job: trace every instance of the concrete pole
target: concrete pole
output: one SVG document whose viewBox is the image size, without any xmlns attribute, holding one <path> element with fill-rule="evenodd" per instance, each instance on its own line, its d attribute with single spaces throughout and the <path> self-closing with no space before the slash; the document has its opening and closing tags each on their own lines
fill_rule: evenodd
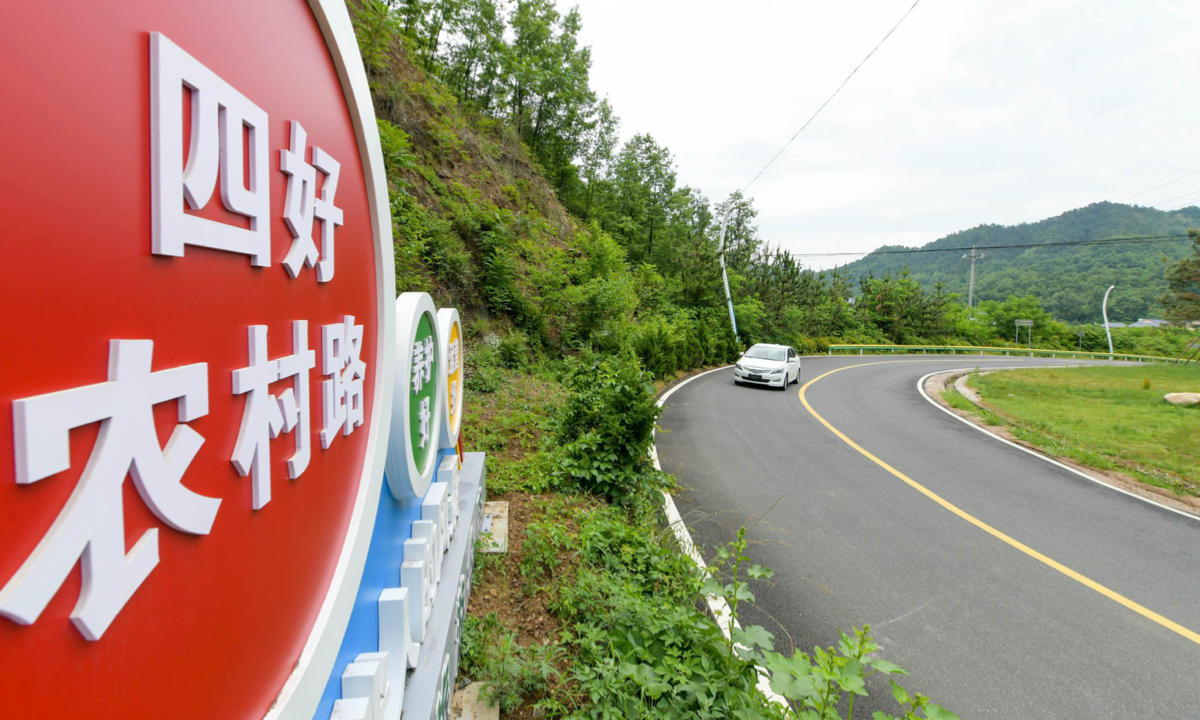
<svg viewBox="0 0 1200 720">
<path fill-rule="evenodd" d="M 734 310 L 728 283 L 725 259 L 725 238 L 728 220 L 733 209 L 732 205 L 726 212 L 722 220 L 719 245 L 720 249 L 720 263 L 722 272 L 722 276 L 728 307 L 731 323 L 736 343 L 738 335 Z"/>
<path fill-rule="evenodd" d="M 970 269 L 969 292 L 969 300 L 968 304 L 969 312 L 969 319 L 973 321 L 973 301 L 975 281 L 975 266 L 976 260 L 985 257 L 982 253 L 977 254 L 973 245 L 971 253 L 962 255 L 964 259 L 970 258 L 971 262 Z"/>
<path fill-rule="evenodd" d="M 1113 361 L 1113 346 L 1107 313 L 1107 301 L 1112 289 L 1114 289 L 1115 285 L 1109 287 L 1104 296 L 1102 304 L 1102 310 L 1110 354 L 1110 361 Z"/>
</svg>

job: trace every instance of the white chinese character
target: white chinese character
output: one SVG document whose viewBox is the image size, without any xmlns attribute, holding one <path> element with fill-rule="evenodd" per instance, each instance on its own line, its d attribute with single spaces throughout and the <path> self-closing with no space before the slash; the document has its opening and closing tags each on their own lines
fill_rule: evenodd
<svg viewBox="0 0 1200 720">
<path fill-rule="evenodd" d="M 255 510 L 262 508 L 271 498 L 269 438 L 275 438 L 282 432 L 292 432 L 299 422 L 301 429 L 295 436 L 296 452 L 289 461 L 289 477 L 295 480 L 307 467 L 311 453 L 309 435 L 308 371 L 315 366 L 315 351 L 307 349 L 307 321 L 295 321 L 293 325 L 294 354 L 274 361 L 267 360 L 267 327 L 262 324 L 248 328 L 250 366 L 233 372 L 233 394 L 248 394 L 232 461 L 241 476 L 252 474 L 252 505 Z M 286 389 L 277 397 L 268 392 L 269 383 L 294 376 L 294 387 Z"/>
<path fill-rule="evenodd" d="M 421 400 L 419 408 L 419 428 L 420 442 L 419 446 L 423 448 L 426 446 L 429 434 L 429 422 L 431 417 L 430 408 L 430 398 L 426 397 Z"/>
<path fill-rule="evenodd" d="M 450 397 L 450 412 L 456 412 L 459 407 L 458 398 L 458 380 L 452 380 L 450 384 L 450 389 L 449 393 Z"/>
<path fill-rule="evenodd" d="M 316 366 L 315 351 L 308 348 L 307 321 L 293 321 L 293 354 L 278 359 L 280 381 L 293 377 L 293 387 L 278 395 L 284 421 L 283 432 L 291 432 L 298 424 L 299 428 L 295 435 L 295 452 L 288 461 L 289 479 L 296 479 L 307 469 L 311 456 L 311 416 L 309 382 L 309 371 Z"/>
<path fill-rule="evenodd" d="M 82 475 L 53 525 L 11 580 L 0 591 L 0 613 L 20 624 L 34 623 L 77 562 L 81 563 L 83 582 L 71 620 L 88 640 L 98 640 L 158 562 L 158 529 L 147 529 L 127 553 L 121 489 L 126 475 L 131 475 L 141 498 L 160 520 L 179 531 L 201 535 L 209 533 L 221 500 L 198 495 L 182 485 L 180 480 L 205 439 L 185 424 L 208 414 L 207 364 L 201 363 L 151 372 L 153 342 L 148 340 L 110 340 L 108 381 L 14 401 L 13 406 L 16 482 L 30 484 L 70 468 L 69 430 L 101 421 L 100 433 Z M 155 404 L 178 399 L 178 421 L 164 450 L 159 445 L 153 413 Z"/>
<path fill-rule="evenodd" d="M 448 374 L 454 374 L 459 368 L 460 358 L 459 354 L 460 342 L 457 338 L 450 342 L 448 346 L 447 371 Z"/>
<path fill-rule="evenodd" d="M 366 365 L 360 358 L 363 335 L 363 326 L 354 324 L 354 316 L 346 315 L 342 323 L 322 326 L 322 373 L 331 378 L 322 382 L 323 406 L 323 427 L 321 433 L 322 448 L 327 449 L 340 428 L 347 437 L 364 422 L 363 389 Z"/>
<path fill-rule="evenodd" d="M 305 162 L 306 132 L 298 121 L 291 121 L 290 149 L 281 150 L 281 169 L 288 177 L 284 218 L 294 238 L 292 245 L 283 262 L 285 269 L 292 278 L 297 277 L 303 266 L 316 267 L 317 282 L 327 282 L 334 277 L 334 230 L 343 224 L 343 211 L 334 205 L 341 165 L 318 146 L 312 149 L 312 164 Z M 312 238 L 313 218 L 322 220 L 322 244 L 320 257 Z M 315 197 L 316 174 L 318 170 L 325 175 L 320 199 Z"/>
<path fill-rule="evenodd" d="M 411 367 L 413 393 L 420 393 L 427 375 L 425 368 L 426 364 L 428 360 L 425 353 L 425 348 L 423 344 L 419 342 L 414 342 Z"/>
<path fill-rule="evenodd" d="M 422 341 L 414 342 L 411 368 L 413 392 L 420 393 L 425 382 L 430 382 L 435 358 L 433 341 L 431 337 L 427 337 Z"/>
<path fill-rule="evenodd" d="M 250 255 L 252 266 L 270 266 L 268 115 L 264 111 L 166 37 L 156 32 L 150 34 L 152 195 L 152 253 L 182 257 L 188 244 Z M 184 203 L 195 212 L 204 208 L 210 200 L 219 177 L 221 201 L 227 210 L 249 218 L 249 229 L 186 213 Z M 190 139 L 185 165 L 182 132 L 185 86 L 191 98 Z M 249 176 L 243 183 L 243 152 L 249 153 Z M 248 142 L 243 141 L 243 129 L 248 128 Z"/>
<path fill-rule="evenodd" d="M 431 380 L 435 357 L 434 341 L 432 336 L 427 336 L 424 340 L 424 348 L 423 379 L 425 383 Z"/>
</svg>

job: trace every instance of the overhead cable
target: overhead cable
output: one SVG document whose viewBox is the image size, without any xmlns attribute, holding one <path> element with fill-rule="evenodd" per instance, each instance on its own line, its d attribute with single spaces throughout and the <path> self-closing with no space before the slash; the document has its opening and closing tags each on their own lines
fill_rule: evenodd
<svg viewBox="0 0 1200 720">
<path fill-rule="evenodd" d="M 863 252 L 789 253 L 795 257 L 822 257 L 933 253 L 938 252 L 965 252 L 974 250 L 999 250 L 1099 245 L 1134 244 L 1181 241 L 1188 240 L 1189 236 L 1185 235 L 1168 235 L 1121 237 L 1106 238 L 1069 242 L 1026 243 L 1005 245 L 978 245 L 970 247 L 935 247 L 886 249 Z"/>
<path fill-rule="evenodd" d="M 742 190 L 743 195 L 787 149 L 798 136 L 836 96 L 840 91 L 866 62 L 896 30 L 918 4 L 921 0 L 916 0 L 890 30 L 850 73 L 827 99 L 817 109 L 800 128 L 776 154 Z"/>
<path fill-rule="evenodd" d="M 1120 202 L 1124 203 L 1148 193 L 1162 188 L 1184 179 L 1200 173 L 1200 170 L 1196 170 L 1168 182 L 1138 193 L 1126 198 Z"/>
</svg>

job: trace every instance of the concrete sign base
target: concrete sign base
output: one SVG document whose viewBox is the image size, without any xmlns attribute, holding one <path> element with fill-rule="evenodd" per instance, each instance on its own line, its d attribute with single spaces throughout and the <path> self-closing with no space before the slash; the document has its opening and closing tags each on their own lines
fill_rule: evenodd
<svg viewBox="0 0 1200 720">
<path fill-rule="evenodd" d="M 405 720 L 442 720 L 448 718 L 458 665 L 463 624 L 465 620 L 473 570 L 475 543 L 479 536 L 483 505 L 486 496 L 485 453 L 466 453 L 462 464 L 459 482 L 459 520 L 468 531 L 456 533 L 445 556 L 442 575 L 426 630 L 426 641 L 422 644 L 417 665 L 408 675 L 402 715 Z"/>
</svg>

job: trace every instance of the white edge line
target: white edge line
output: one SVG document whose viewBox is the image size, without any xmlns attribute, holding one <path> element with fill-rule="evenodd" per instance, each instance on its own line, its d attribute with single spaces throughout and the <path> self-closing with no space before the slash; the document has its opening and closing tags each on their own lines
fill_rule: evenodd
<svg viewBox="0 0 1200 720">
<path fill-rule="evenodd" d="M 681 547 L 703 573 L 709 574 L 707 565 L 696 548 L 694 541 L 675 504 L 671 495 L 663 491 L 665 515 Z M 731 612 L 725 599 L 709 594 L 706 598 L 706 603 L 716 622 L 726 639 L 731 639 L 731 627 L 742 627 L 735 621 L 730 623 Z M 788 701 L 770 688 L 770 675 L 765 668 L 757 666 L 759 679 L 756 687 L 769 701 L 790 709 Z M 689 377 L 670 388 L 657 401 L 658 407 L 663 407 L 668 398 L 677 390 L 694 380 L 714 372 L 732 367 L 725 365 Z M 657 453 L 656 442 L 650 447 L 650 453 L 655 469 L 663 471 Z M 740 644 L 736 646 L 741 649 L 745 649 Z"/>
<path fill-rule="evenodd" d="M 965 371 L 970 372 L 974 368 L 961 368 L 950 370 L 940 370 L 927 374 L 918 380 L 917 387 L 921 395 L 935 407 L 968 426 L 989 436 L 1000 442 L 1022 451 L 1103 487 L 1195 521 L 1200 521 L 1196 516 L 1104 482 L 1088 474 L 1053 459 L 1041 453 L 1022 446 L 1004 438 L 958 415 L 931 398 L 924 390 L 925 381 L 933 375 Z M 1029 365 L 1028 366 L 988 368 L 990 370 L 1002 370 L 1029 369 Z"/>
</svg>

